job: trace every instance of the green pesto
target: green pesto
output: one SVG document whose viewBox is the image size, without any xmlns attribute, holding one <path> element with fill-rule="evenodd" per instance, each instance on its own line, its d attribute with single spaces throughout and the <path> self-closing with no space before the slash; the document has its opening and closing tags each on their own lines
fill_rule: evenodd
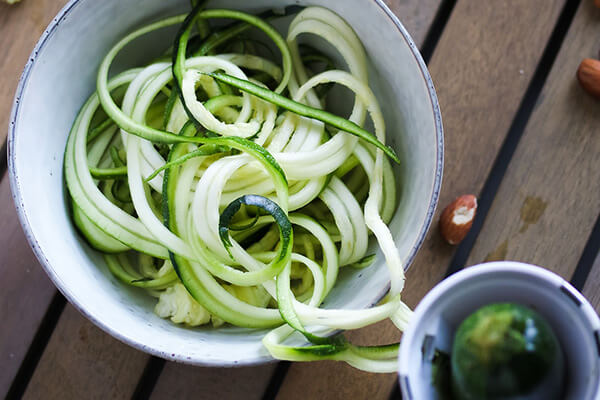
<svg viewBox="0 0 600 400">
<path fill-rule="evenodd" d="M 527 394 L 533 391 L 549 376 L 555 360 L 560 359 L 560 348 L 556 337 L 547 322 L 538 314 L 532 310 L 521 305 L 509 303 L 498 303 L 482 307 L 463 321 L 456 332 L 451 355 L 452 381 L 453 392 L 456 399 L 495 399 L 510 398 Z"/>
</svg>

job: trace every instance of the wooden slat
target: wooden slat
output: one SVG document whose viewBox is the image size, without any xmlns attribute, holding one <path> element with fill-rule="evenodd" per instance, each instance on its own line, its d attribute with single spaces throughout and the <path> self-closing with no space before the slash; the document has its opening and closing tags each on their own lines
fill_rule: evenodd
<svg viewBox="0 0 600 400">
<path fill-rule="evenodd" d="M 85 399 L 89 398 L 106 399 L 130 399 L 149 357 L 107 335 L 85 318 L 70 305 L 67 305 L 51 338 L 24 395 L 24 399 Z"/>
<path fill-rule="evenodd" d="M 443 115 L 446 142 L 444 180 L 440 200 L 441 208 L 459 194 L 480 192 L 526 90 L 564 4 L 565 0 L 496 1 L 458 0 L 431 60 L 430 68 L 437 90 Z M 300 393 L 309 398 L 337 398 L 340 391 L 355 399 L 387 399 L 396 381 L 395 374 L 373 375 L 360 372 L 340 363 L 324 362 L 310 365 L 293 364 L 280 390 L 278 399 L 293 399 Z M 442 278 L 455 249 L 443 243 L 434 224 L 408 275 L 404 299 L 410 306 L 414 306 L 430 288 Z M 368 329 L 352 332 L 351 339 L 362 342 L 377 340 L 385 341 L 392 337 L 397 340 L 399 336 L 390 323 L 382 323 Z"/>
<path fill-rule="evenodd" d="M 437 12 L 443 0 L 383 0 L 400 20 L 410 34 L 417 46 L 421 47 Z"/>
<path fill-rule="evenodd" d="M 27 243 L 18 221 L 12 201 L 7 174 L 0 185 L 0 246 L 2 253 L 0 260 L 0 313 L 2 320 L 0 327 L 0 362 L 1 366 L 0 381 L 0 398 L 4 398 L 22 362 L 55 291 L 53 286 L 39 265 Z"/>
<path fill-rule="evenodd" d="M 0 143 L 4 142 L 7 132 L 8 121 L 14 95 L 21 72 L 37 40 L 55 15 L 67 2 L 67 0 L 25 0 L 21 3 L 10 6 L 4 2 L 0 2 L 0 60 L 0 111 Z"/>
<path fill-rule="evenodd" d="M 171 363 L 163 372 L 152 393 L 151 400 L 166 399 L 206 399 L 233 400 L 242 399 L 246 400 L 261 399 L 269 381 L 259 378 L 263 376 L 271 377 L 274 364 L 253 367 L 231 368 L 215 368 L 191 367 L 180 364 Z"/>
<path fill-rule="evenodd" d="M 218 370 L 213 371 L 172 363 L 167 363 L 155 389 L 154 399 L 168 398 L 170 394 L 169 389 L 176 376 L 186 376 L 193 377 L 193 379 L 182 379 L 178 381 L 176 398 L 192 398 L 198 394 L 199 388 L 203 388 L 203 394 L 207 389 L 211 393 L 218 393 L 226 398 L 246 397 L 250 395 L 260 397 L 263 393 L 274 372 L 275 364 L 253 369 L 238 369 L 228 370 L 221 372 L 231 381 L 237 383 L 228 387 L 222 385 L 214 379 L 215 374 L 219 375 Z M 385 0 L 386 4 L 396 13 L 412 36 L 417 45 L 421 46 L 442 0 Z M 330 381 L 336 377 L 324 375 L 319 379 L 323 382 Z M 256 392 L 245 390 L 252 387 Z M 390 328 L 389 332 L 394 332 Z M 390 336 L 391 341 L 394 336 Z"/>
<path fill-rule="evenodd" d="M 26 398 L 89 398 L 91 394 L 97 398 L 127 398 L 132 394 L 148 358 L 145 354 L 136 351 L 112 339 L 78 314 L 72 307 L 68 306 L 61 318 L 26 392 Z M 0 377 L 0 396 L 4 397 L 19 368 L 51 300 L 56 291 L 35 259 L 24 237 L 18 222 L 10 194 L 8 180 L 4 179 L 0 188 L 0 225 L 0 243 L 5 252 L 0 262 L 0 313 L 4 319 L 0 332 L 0 359 L 2 363 L 2 373 Z M 34 45 L 45 28 L 67 0 L 24 0 L 21 4 L 9 6 L 0 1 L 0 70 L 0 142 L 4 141 L 13 97 L 21 71 Z"/>
<path fill-rule="evenodd" d="M 27 388 L 26 398 L 129 398 L 133 392 L 149 357 L 113 339 L 81 316 L 72 306 L 67 306 Z M 8 180 L 4 179 L 0 188 L 0 225 L 0 244 L 3 249 L 12 249 L 0 261 L 0 313 L 4 319 L 0 332 L 0 359 L 3 365 L 0 377 L 0 398 L 5 396 L 21 364 L 33 337 L 55 292 L 54 288 L 35 259 L 21 231 L 11 199 Z M 0 142 L 4 141 L 13 97 L 21 71 L 34 45 L 45 28 L 67 0 L 24 0 L 21 4 L 10 6 L 0 1 L 0 71 Z"/>
<path fill-rule="evenodd" d="M 2 372 L 0 376 L 0 398 L 5 396 L 24 358 L 43 317 L 56 291 L 37 262 L 26 241 L 18 221 L 10 193 L 8 179 L 5 175 L 0 186 L 0 246 L 4 252 L 0 262 L 0 314 L 4 319 L 0 331 L 0 361 L 2 365 Z M 19 4 L 10 6 L 0 1 L 0 72 L 0 143 L 5 141 L 12 102 L 20 74 L 38 38 L 59 10 L 66 4 L 68 0 L 27 0 Z"/>
<path fill-rule="evenodd" d="M 133 392 L 147 357 L 115 341 L 92 325 L 69 306 L 61 318 L 26 392 L 26 397 L 85 397 L 93 394 L 94 397 L 127 396 Z M 53 288 L 32 255 L 21 233 L 10 198 L 7 182 L 3 182 L 1 202 L 3 211 L 2 247 L 13 249 L 11 256 L 4 259 L 0 270 L 2 286 L 7 285 L 11 289 L 0 292 L 0 310 L 9 310 L 11 318 L 0 332 L 0 357 L 6 361 L 0 379 L 0 395 L 6 392 L 20 364 L 54 292 Z M 35 42 L 44 29 L 66 0 L 24 0 L 22 4 L 10 6 L 0 2 L 0 50 L 4 56 L 0 60 L 0 69 L 4 72 L 0 78 L 0 126 L 6 126 L 18 77 Z M 251 369 L 212 370 L 192 368 L 169 363 L 156 388 L 155 399 L 168 395 L 170 383 L 179 376 L 191 378 L 183 380 L 178 397 L 193 396 L 200 386 L 205 393 L 219 393 L 226 388 L 225 393 L 232 397 L 254 393 L 258 396 L 263 393 L 275 365 Z M 412 34 L 420 45 L 441 0 L 409 1 L 390 1 Z M 217 376 L 225 376 L 237 385 L 227 385 Z M 0 136 L 0 142 L 5 139 L 4 127 Z M 8 265 L 19 268 L 5 268 L 4 262 Z M 56 385 L 56 381 L 67 384 Z"/>
<path fill-rule="evenodd" d="M 600 313 L 600 252 L 595 260 L 587 280 L 585 284 L 582 292 L 593 306 L 597 313 Z"/>
<path fill-rule="evenodd" d="M 513 259 L 541 265 L 569 279 L 574 271 L 600 210 L 600 137 L 598 130 L 600 123 L 600 102 L 583 91 L 579 86 L 575 76 L 579 64 L 583 58 L 596 56 L 600 45 L 600 12 L 591 2 L 585 1 L 581 4 L 543 90 L 541 96 L 512 160 L 469 259 L 469 265 L 488 259 Z"/>
</svg>

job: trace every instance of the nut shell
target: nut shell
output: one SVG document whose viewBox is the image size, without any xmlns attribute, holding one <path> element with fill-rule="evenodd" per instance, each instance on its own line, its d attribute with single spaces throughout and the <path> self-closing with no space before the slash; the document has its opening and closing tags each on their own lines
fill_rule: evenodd
<svg viewBox="0 0 600 400">
<path fill-rule="evenodd" d="M 577 77 L 579 81 L 582 88 L 595 97 L 600 99 L 600 60 L 588 59 L 583 60 L 580 65 L 577 72 Z"/>
<path fill-rule="evenodd" d="M 462 195 L 456 199 L 445 208 L 440 216 L 439 225 L 439 229 L 442 236 L 449 244 L 454 245 L 458 244 L 463 240 L 470 230 L 476 214 L 477 206 L 477 198 L 473 195 Z"/>
</svg>

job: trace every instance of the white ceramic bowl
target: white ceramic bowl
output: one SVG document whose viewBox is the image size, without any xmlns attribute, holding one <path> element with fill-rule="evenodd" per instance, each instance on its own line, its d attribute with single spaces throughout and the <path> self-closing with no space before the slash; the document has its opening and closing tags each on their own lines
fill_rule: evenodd
<svg viewBox="0 0 600 400">
<path fill-rule="evenodd" d="M 271 360 L 260 341 L 265 332 L 231 327 L 214 330 L 208 328 L 186 329 L 159 318 L 152 312 L 154 301 L 140 291 L 123 286 L 110 275 L 101 258 L 79 237 L 70 221 L 63 178 L 63 153 L 69 129 L 81 105 L 94 89 L 97 67 L 108 49 L 125 34 L 144 23 L 188 10 L 189 0 L 166 1 L 162 0 L 72 0 L 58 15 L 43 34 L 26 66 L 18 87 L 9 128 L 9 168 L 11 185 L 17 210 L 26 235 L 35 253 L 51 279 L 70 302 L 102 329 L 126 343 L 160 357 L 193 364 L 226 366 L 259 363 Z M 413 42 L 396 17 L 378 0 L 263 0 L 247 1 L 222 0 L 210 2 L 221 8 L 233 8 L 257 12 L 270 7 L 283 7 L 291 4 L 327 6 L 345 18 L 355 28 L 371 59 L 370 72 L 372 86 L 382 106 L 388 128 L 389 141 L 399 153 L 402 163 L 397 172 L 401 191 L 400 204 L 391 226 L 403 260 L 410 264 L 429 227 L 440 189 L 443 160 L 443 138 L 440 113 L 431 78 Z M 387 291 L 388 277 L 384 263 L 380 262 L 367 269 L 342 273 L 339 284 L 326 300 L 329 307 L 363 308 L 376 302 Z M 117 67 L 157 54 L 173 39 L 173 30 L 153 35 L 136 43 L 135 49 L 117 61 Z"/>
<path fill-rule="evenodd" d="M 600 398 L 600 320 L 589 302 L 572 286 L 559 276 L 548 270 L 532 265 L 510 261 L 502 261 L 477 265 L 456 273 L 433 288 L 420 302 L 402 339 L 399 357 L 399 377 L 404 399 L 426 399 L 435 400 L 439 398 L 432 384 L 431 358 L 435 349 L 450 353 L 455 330 L 466 317 L 484 305 L 497 302 L 512 302 L 528 306 L 542 315 L 552 328 L 560 343 L 566 361 L 565 370 L 567 374 L 564 400 L 595 400 Z"/>
</svg>

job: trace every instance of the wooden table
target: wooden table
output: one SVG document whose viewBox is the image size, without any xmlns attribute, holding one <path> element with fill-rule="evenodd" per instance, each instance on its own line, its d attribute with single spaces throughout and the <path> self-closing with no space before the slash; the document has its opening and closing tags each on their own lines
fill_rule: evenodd
<svg viewBox="0 0 600 400">
<path fill-rule="evenodd" d="M 471 233 L 458 248 L 444 244 L 434 224 L 409 273 L 403 299 L 414 307 L 427 291 L 446 276 L 461 268 L 488 260 L 512 259 L 542 265 L 568 279 L 587 296 L 598 310 L 600 301 L 600 102 L 587 95 L 576 82 L 575 71 L 584 57 L 597 57 L 600 49 L 600 10 L 589 0 L 387 0 L 390 7 L 398 15 L 421 48 L 435 82 L 443 114 L 446 145 L 446 158 L 440 209 L 458 195 L 473 192 L 480 198 L 478 215 Z M 294 399 L 303 396 L 307 398 L 387 399 L 399 397 L 395 375 L 362 373 L 342 364 L 330 362 L 303 364 L 282 363 L 250 368 L 224 369 L 190 367 L 156 359 L 118 342 L 87 321 L 58 293 L 36 261 L 22 233 L 11 201 L 4 150 L 1 155 L 0 214 L 0 317 L 0 397 L 37 399 L 138 398 Z M 4 141 L 9 113 L 19 74 L 37 38 L 66 0 L 25 0 L 17 6 L 0 5 L 0 141 Z M 383 342 L 400 338 L 389 322 L 349 333 L 358 342 L 377 336 Z"/>
</svg>

